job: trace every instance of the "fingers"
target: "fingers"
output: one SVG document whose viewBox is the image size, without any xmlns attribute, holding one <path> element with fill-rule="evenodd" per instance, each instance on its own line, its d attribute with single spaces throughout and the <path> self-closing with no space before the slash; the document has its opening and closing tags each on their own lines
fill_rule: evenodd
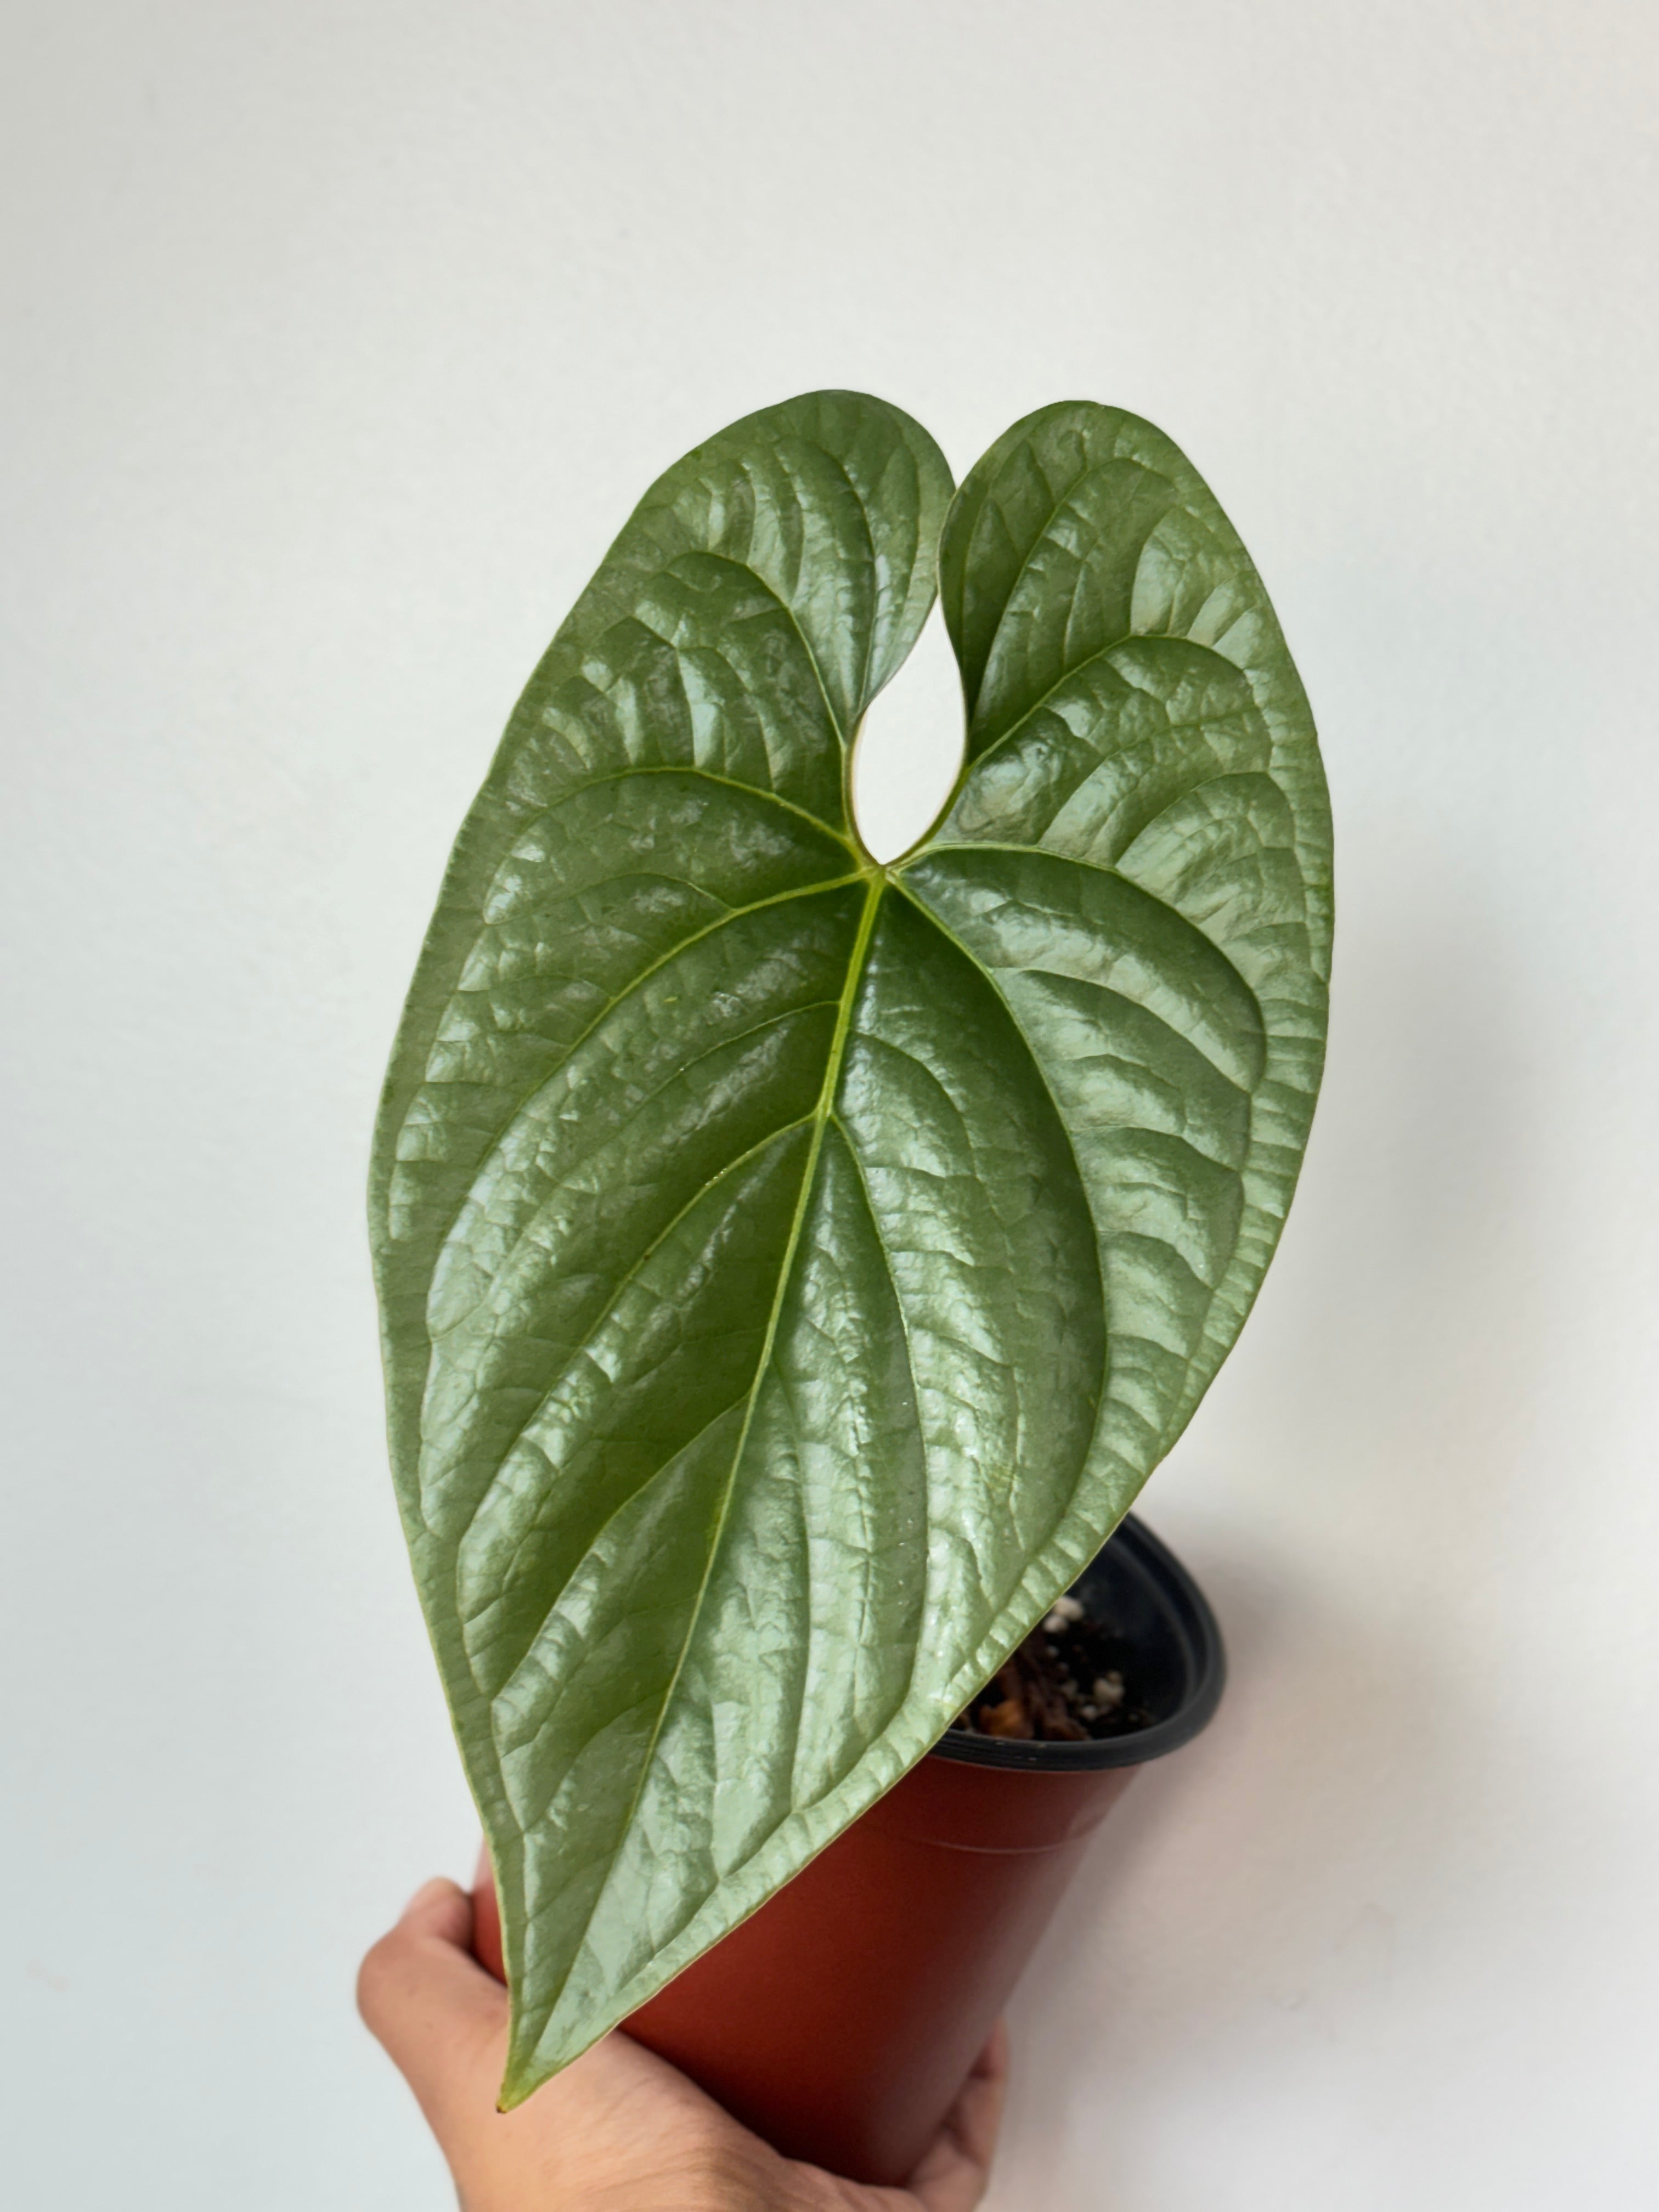
<svg viewBox="0 0 1659 2212">
<path fill-rule="evenodd" d="M 970 2080 L 981 2079 L 1006 2081 L 1009 2067 L 1009 2036 L 1006 2020 L 998 2020 L 970 2072 Z"/>
<path fill-rule="evenodd" d="M 470 1895 L 452 1881 L 439 1876 L 426 1882 L 410 1898 L 397 1923 L 397 1929 L 417 1936 L 429 1936 L 464 1951 L 470 1946 L 472 1932 L 473 1905 Z"/>
<path fill-rule="evenodd" d="M 362 2018 L 402 2072 L 436 2130 L 458 2106 L 471 2109 L 484 2094 L 492 2108 L 501 2072 L 507 2014 L 507 1993 L 470 1955 L 472 1911 L 470 1897 L 451 1881 L 428 1881 L 411 1899 L 397 1924 L 370 1949 L 359 1972 L 357 1995 Z"/>
<path fill-rule="evenodd" d="M 1006 2023 L 999 2021 L 946 2123 L 969 2159 L 983 2172 L 988 2172 L 1000 2131 L 1006 2095 L 1008 2070 L 1008 2039 Z"/>
<path fill-rule="evenodd" d="M 1001 2123 L 1008 2069 L 1008 2039 L 1005 2022 L 997 2023 L 937 2138 L 913 2175 L 909 2188 L 926 2212 L 970 2212 L 983 2195 Z"/>
</svg>

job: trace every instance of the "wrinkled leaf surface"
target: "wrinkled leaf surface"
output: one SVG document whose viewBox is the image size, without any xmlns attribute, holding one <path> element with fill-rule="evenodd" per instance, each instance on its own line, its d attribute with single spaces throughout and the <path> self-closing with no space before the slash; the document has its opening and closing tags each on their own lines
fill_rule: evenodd
<svg viewBox="0 0 1659 2212">
<path fill-rule="evenodd" d="M 933 441 L 894 408 L 832 392 L 765 410 L 699 447 L 653 487 L 532 678 L 456 849 L 397 1042 L 377 1138 L 373 1214 L 398 1489 L 422 1596 L 498 1873 L 514 2004 L 507 2100 L 517 2101 L 742 1917 L 905 1771 L 1103 1541 L 1190 1414 L 1245 1317 L 1289 1206 L 1321 1069 L 1330 931 L 1328 817 L 1309 709 L 1255 571 L 1208 490 L 1172 444 L 1137 417 L 1084 403 L 1050 407 L 1011 429 L 956 496 Z M 849 750 L 865 710 L 914 643 L 939 587 L 964 677 L 968 759 L 945 817 L 919 849 L 884 868 L 862 849 L 848 805 Z"/>
</svg>

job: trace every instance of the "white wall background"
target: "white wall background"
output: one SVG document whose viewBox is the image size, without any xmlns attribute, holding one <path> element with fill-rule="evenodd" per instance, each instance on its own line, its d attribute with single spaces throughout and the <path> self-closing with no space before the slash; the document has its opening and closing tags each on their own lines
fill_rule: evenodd
<svg viewBox="0 0 1659 2212">
<path fill-rule="evenodd" d="M 1210 1735 L 1131 1794 L 1019 2000 L 1015 2104 L 994 2205 L 1135 2212 L 1621 2212 L 1659 2203 L 1659 1754 L 1656 1323 L 1656 112 L 1659 18 L 1638 0 L 604 0 L 13 1 L 3 93 L 9 478 L 5 630 L 4 1545 L 0 1583 L 7 2189 L 52 2212 L 440 2212 L 447 2189 L 402 2088 L 349 2011 L 354 1960 L 420 1877 L 469 1863 L 472 1828 L 406 1577 L 386 1475 L 360 1192 L 379 1071 L 447 843 L 522 678 L 648 477 L 725 420 L 807 386 L 854 383 L 914 410 L 963 471 L 1014 416 L 1060 395 L 1127 403 L 1178 436 L 1225 500 L 1268 577 L 1325 730 L 1339 831 L 1339 963 L 1329 1078 L 1297 1213 L 1246 1339 L 1147 1503 L 1211 1589 L 1232 1642 L 1234 1687 Z"/>
</svg>

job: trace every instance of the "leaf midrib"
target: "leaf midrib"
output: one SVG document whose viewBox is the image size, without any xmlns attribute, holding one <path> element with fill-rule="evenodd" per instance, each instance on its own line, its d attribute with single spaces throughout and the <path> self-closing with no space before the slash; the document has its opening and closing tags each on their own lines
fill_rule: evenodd
<svg viewBox="0 0 1659 2212">
<path fill-rule="evenodd" d="M 852 1018 L 888 873 L 874 862 L 867 871 L 866 905 L 848 957 L 848 974 L 830 1047 L 797 1201 L 779 1269 L 770 1313 L 706 1556 L 705 1565 L 673 1671 L 663 1694 L 649 1740 L 640 1759 L 637 1779 L 618 1833 L 624 1838 L 632 1831 L 652 1771 L 657 1747 L 693 1644 L 723 1542 L 760 1392 L 771 1363 L 778 1328 L 793 1279 L 795 1259 L 809 1211 L 825 1132 L 830 1125 Z M 599 1914 L 621 1863 L 621 1850 L 615 1852 L 584 1922 L 584 1936 Z M 562 1983 L 545 2015 L 550 2020 L 562 1992 Z M 579 1948 L 573 1952 L 570 1972 L 574 1972 Z"/>
</svg>

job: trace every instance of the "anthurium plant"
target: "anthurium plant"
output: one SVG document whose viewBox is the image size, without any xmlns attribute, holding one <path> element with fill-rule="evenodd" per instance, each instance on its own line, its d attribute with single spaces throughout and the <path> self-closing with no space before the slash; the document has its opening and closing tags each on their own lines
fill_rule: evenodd
<svg viewBox="0 0 1659 2212">
<path fill-rule="evenodd" d="M 919 1759 L 1097 1551 L 1186 1424 L 1247 1316 L 1291 1200 L 1322 1067 L 1332 919 L 1328 806 L 1308 704 L 1258 574 L 1212 494 L 1169 438 L 1121 410 L 1066 402 L 1017 422 L 957 489 L 934 441 L 893 405 L 832 391 L 763 410 L 691 451 L 649 489 L 534 672 L 456 844 L 394 1048 L 377 1132 L 371 1206 L 396 1479 L 419 1590 L 497 1875 L 514 2004 L 505 2104 L 517 2103 L 764 1900 Z M 885 865 L 862 844 L 848 793 L 860 721 L 911 648 L 938 595 L 961 668 L 967 742 L 960 776 L 931 833 Z"/>
</svg>

